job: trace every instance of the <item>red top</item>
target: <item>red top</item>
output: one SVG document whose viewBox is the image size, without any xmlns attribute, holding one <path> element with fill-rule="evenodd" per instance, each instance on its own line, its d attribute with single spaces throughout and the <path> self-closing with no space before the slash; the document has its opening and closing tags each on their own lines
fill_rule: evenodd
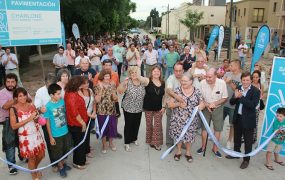
<svg viewBox="0 0 285 180">
<path fill-rule="evenodd" d="M 76 116 L 79 114 L 83 120 L 83 121 L 87 123 L 88 119 L 87 110 L 86 108 L 84 99 L 76 92 L 65 92 L 65 94 L 64 98 L 66 110 L 67 124 L 70 126 L 75 126 L 82 127 L 82 125 L 76 120 Z"/>
</svg>

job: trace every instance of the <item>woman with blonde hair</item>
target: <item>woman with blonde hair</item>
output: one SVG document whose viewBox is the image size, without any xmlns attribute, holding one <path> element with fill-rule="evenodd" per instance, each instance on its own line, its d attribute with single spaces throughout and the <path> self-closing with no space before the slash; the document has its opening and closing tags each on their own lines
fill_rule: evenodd
<svg viewBox="0 0 285 180">
<path fill-rule="evenodd" d="M 137 142 L 138 135 L 141 119 L 143 108 L 143 102 L 145 94 L 145 86 L 147 86 L 149 82 L 149 79 L 141 76 L 138 73 L 138 67 L 134 66 L 133 67 L 129 67 L 128 70 L 129 78 L 127 78 L 120 84 L 118 88 L 118 92 L 121 94 L 125 93 L 123 98 L 122 101 L 122 106 L 124 114 L 125 119 L 124 136 L 125 149 L 127 152 L 131 152 L 130 143 L 135 143 L 135 145 L 138 145 L 138 140 Z"/>
</svg>

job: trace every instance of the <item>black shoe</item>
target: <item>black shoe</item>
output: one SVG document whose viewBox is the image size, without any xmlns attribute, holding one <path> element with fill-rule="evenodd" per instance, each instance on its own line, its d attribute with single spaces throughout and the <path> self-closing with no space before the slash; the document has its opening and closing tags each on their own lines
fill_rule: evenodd
<svg viewBox="0 0 285 180">
<path fill-rule="evenodd" d="M 240 164 L 240 169 L 246 169 L 248 167 L 249 163 L 249 161 L 243 161 L 241 165 Z"/>
<path fill-rule="evenodd" d="M 16 175 L 18 173 L 17 169 L 13 168 L 10 169 L 9 167 L 9 174 L 12 175 Z"/>
<path fill-rule="evenodd" d="M 117 133 L 117 137 L 118 139 L 122 139 L 122 135 L 119 133 Z"/>
<path fill-rule="evenodd" d="M 225 158 L 228 159 L 241 159 L 239 157 L 235 157 L 228 155 L 226 155 Z"/>
<path fill-rule="evenodd" d="M 95 131 L 94 129 L 90 131 L 90 133 L 95 134 L 96 134 L 96 129 Z"/>
</svg>

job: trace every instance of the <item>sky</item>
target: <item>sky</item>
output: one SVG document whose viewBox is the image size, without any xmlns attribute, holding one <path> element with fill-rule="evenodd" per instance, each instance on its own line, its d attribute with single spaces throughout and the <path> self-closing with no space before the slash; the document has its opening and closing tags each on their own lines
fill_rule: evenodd
<svg viewBox="0 0 285 180">
<path fill-rule="evenodd" d="M 183 2 L 192 2 L 192 0 L 153 0 L 133 0 L 131 1 L 136 3 L 136 11 L 135 13 L 131 13 L 131 17 L 132 17 L 138 20 L 142 19 L 145 20 L 149 16 L 151 9 L 152 9 L 156 8 L 159 12 L 161 16 L 161 13 L 167 11 L 167 6 L 169 3 L 170 9 L 174 8 L 178 8 Z M 231 0 L 227 0 L 227 2 L 229 1 Z"/>
</svg>

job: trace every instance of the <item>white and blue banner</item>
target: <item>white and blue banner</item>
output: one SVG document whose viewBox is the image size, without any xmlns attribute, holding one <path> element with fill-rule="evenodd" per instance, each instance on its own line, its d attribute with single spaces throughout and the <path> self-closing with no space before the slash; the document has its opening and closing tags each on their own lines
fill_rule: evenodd
<svg viewBox="0 0 285 180">
<path fill-rule="evenodd" d="M 215 40 L 218 36 L 219 35 L 219 31 L 220 27 L 217 25 L 213 27 L 210 37 L 207 47 L 206 51 L 210 52 L 209 51 L 210 49 Z"/>
<path fill-rule="evenodd" d="M 259 30 L 257 35 L 255 43 L 254 54 L 252 56 L 251 67 L 250 72 L 251 70 L 251 74 L 254 70 L 254 66 L 259 60 L 270 41 L 270 30 L 268 26 L 267 25 L 263 25 Z"/>
<path fill-rule="evenodd" d="M 271 79 L 269 87 L 266 106 L 262 130 L 261 138 L 259 144 L 260 144 L 267 140 L 269 136 L 273 133 L 272 131 L 272 127 L 273 123 L 276 119 L 276 110 L 280 107 L 285 107 L 285 98 L 284 100 L 285 92 L 285 58 L 278 57 L 274 57 L 271 75 Z M 285 157 L 285 148 L 284 143 L 280 154 Z"/>
<path fill-rule="evenodd" d="M 61 30 L 62 40 L 62 44 L 65 49 L 66 49 L 66 42 L 65 29 L 63 22 L 61 22 Z"/>
<path fill-rule="evenodd" d="M 0 0 L 0 44 L 3 46 L 17 46 L 34 45 L 57 44 L 61 44 L 62 40 L 61 36 L 60 13 L 60 0 Z"/>
<path fill-rule="evenodd" d="M 78 25 L 74 23 L 72 26 L 72 32 L 76 40 L 79 38 L 80 38 L 80 34 Z"/>
<path fill-rule="evenodd" d="M 218 61 L 220 57 L 220 54 L 223 42 L 224 38 L 224 27 L 221 25 L 219 29 L 219 33 L 218 46 Z"/>
</svg>

